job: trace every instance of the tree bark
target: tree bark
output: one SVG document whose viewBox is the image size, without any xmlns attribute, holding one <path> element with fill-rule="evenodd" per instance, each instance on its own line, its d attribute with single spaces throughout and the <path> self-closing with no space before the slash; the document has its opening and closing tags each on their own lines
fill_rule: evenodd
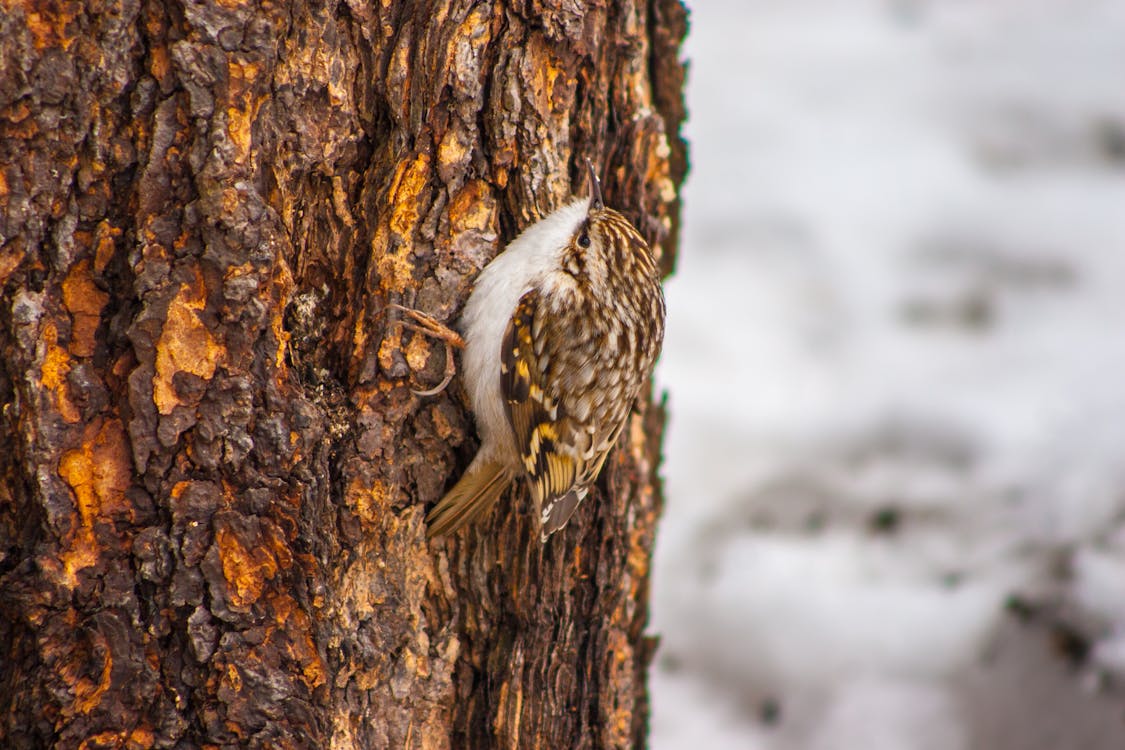
<svg viewBox="0 0 1125 750">
<path fill-rule="evenodd" d="M 449 538 L 426 542 L 423 515 L 470 460 L 477 441 L 459 381 L 436 398 L 418 398 L 410 391 L 441 380 L 443 345 L 399 327 L 387 303 L 407 304 L 452 323 L 482 266 L 523 228 L 582 189 L 584 157 L 603 167 L 607 203 L 623 211 L 672 264 L 685 162 L 680 47 L 687 16 L 677 0 L 602 3 L 561 0 L 427 3 L 353 0 L 329 6 L 286 0 L 254 6 L 231 0 L 159 3 L 143 0 L 13 2 L 0 9 L 0 721 L 2 747 L 620 748 L 644 745 L 647 713 L 645 675 L 655 642 L 645 634 L 651 552 L 661 497 L 657 469 L 664 411 L 645 394 L 594 492 L 566 529 L 542 546 L 523 490 L 511 491 L 483 525 Z"/>
</svg>

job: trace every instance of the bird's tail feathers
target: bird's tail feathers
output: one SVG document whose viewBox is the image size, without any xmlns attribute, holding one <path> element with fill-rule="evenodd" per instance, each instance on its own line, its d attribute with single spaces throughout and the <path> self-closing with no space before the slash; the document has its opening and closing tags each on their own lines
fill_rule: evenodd
<svg viewBox="0 0 1125 750">
<path fill-rule="evenodd" d="M 541 511 L 541 542 L 546 543 L 550 535 L 562 529 L 568 522 L 580 503 L 588 495 L 588 488 L 581 486 L 572 489 L 558 497 L 547 499 Z"/>
<path fill-rule="evenodd" d="M 454 531 L 485 516 L 501 494 L 511 483 L 514 477 L 510 468 L 495 462 L 474 460 L 460 480 L 437 504 L 426 517 L 428 537 L 443 535 Z"/>
</svg>

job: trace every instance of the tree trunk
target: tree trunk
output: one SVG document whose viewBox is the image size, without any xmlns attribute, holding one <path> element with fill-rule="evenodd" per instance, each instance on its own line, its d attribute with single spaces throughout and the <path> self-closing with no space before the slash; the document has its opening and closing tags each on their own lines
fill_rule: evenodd
<svg viewBox="0 0 1125 750">
<path fill-rule="evenodd" d="M 427 543 L 423 514 L 468 464 L 477 440 L 459 381 L 434 399 L 410 392 L 441 380 L 443 345 L 397 326 L 387 303 L 407 304 L 452 323 L 482 266 L 524 227 L 583 189 L 583 158 L 603 167 L 606 198 L 663 248 L 662 267 L 671 269 L 685 157 L 679 45 L 687 20 L 678 0 L 603 3 L 562 0 L 428 3 L 352 0 L 326 8 L 296 0 L 249 6 L 234 0 L 169 3 L 129 0 L 13 2 L 0 9 L 0 656 L 0 747 L 621 748 L 645 744 L 645 677 L 654 642 L 645 634 L 650 560 L 660 497 L 657 473 L 663 413 L 645 394 L 591 497 L 564 531 L 542 546 L 523 490 L 510 491 L 483 525 Z"/>
</svg>

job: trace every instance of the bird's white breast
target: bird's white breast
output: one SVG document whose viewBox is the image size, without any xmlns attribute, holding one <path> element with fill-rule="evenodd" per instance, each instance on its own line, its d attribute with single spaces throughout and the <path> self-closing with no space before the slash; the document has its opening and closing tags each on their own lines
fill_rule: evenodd
<svg viewBox="0 0 1125 750">
<path fill-rule="evenodd" d="M 463 358 L 464 382 L 472 403 L 476 423 L 482 439 L 482 452 L 505 451 L 517 456 L 500 388 L 500 362 L 503 337 L 520 299 L 529 290 L 544 283 L 559 268 L 561 252 L 587 214 L 589 199 L 583 198 L 566 205 L 528 227 L 482 270 L 462 314 L 460 326 L 466 342 Z"/>
</svg>

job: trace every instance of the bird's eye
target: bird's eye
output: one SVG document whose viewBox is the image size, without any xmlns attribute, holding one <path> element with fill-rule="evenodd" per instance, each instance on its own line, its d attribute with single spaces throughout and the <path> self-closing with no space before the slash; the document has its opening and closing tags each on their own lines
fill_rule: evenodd
<svg viewBox="0 0 1125 750">
<path fill-rule="evenodd" d="M 591 243 L 588 233 L 584 231 L 579 236 L 577 240 L 578 245 L 583 248 L 588 248 Z"/>
</svg>

